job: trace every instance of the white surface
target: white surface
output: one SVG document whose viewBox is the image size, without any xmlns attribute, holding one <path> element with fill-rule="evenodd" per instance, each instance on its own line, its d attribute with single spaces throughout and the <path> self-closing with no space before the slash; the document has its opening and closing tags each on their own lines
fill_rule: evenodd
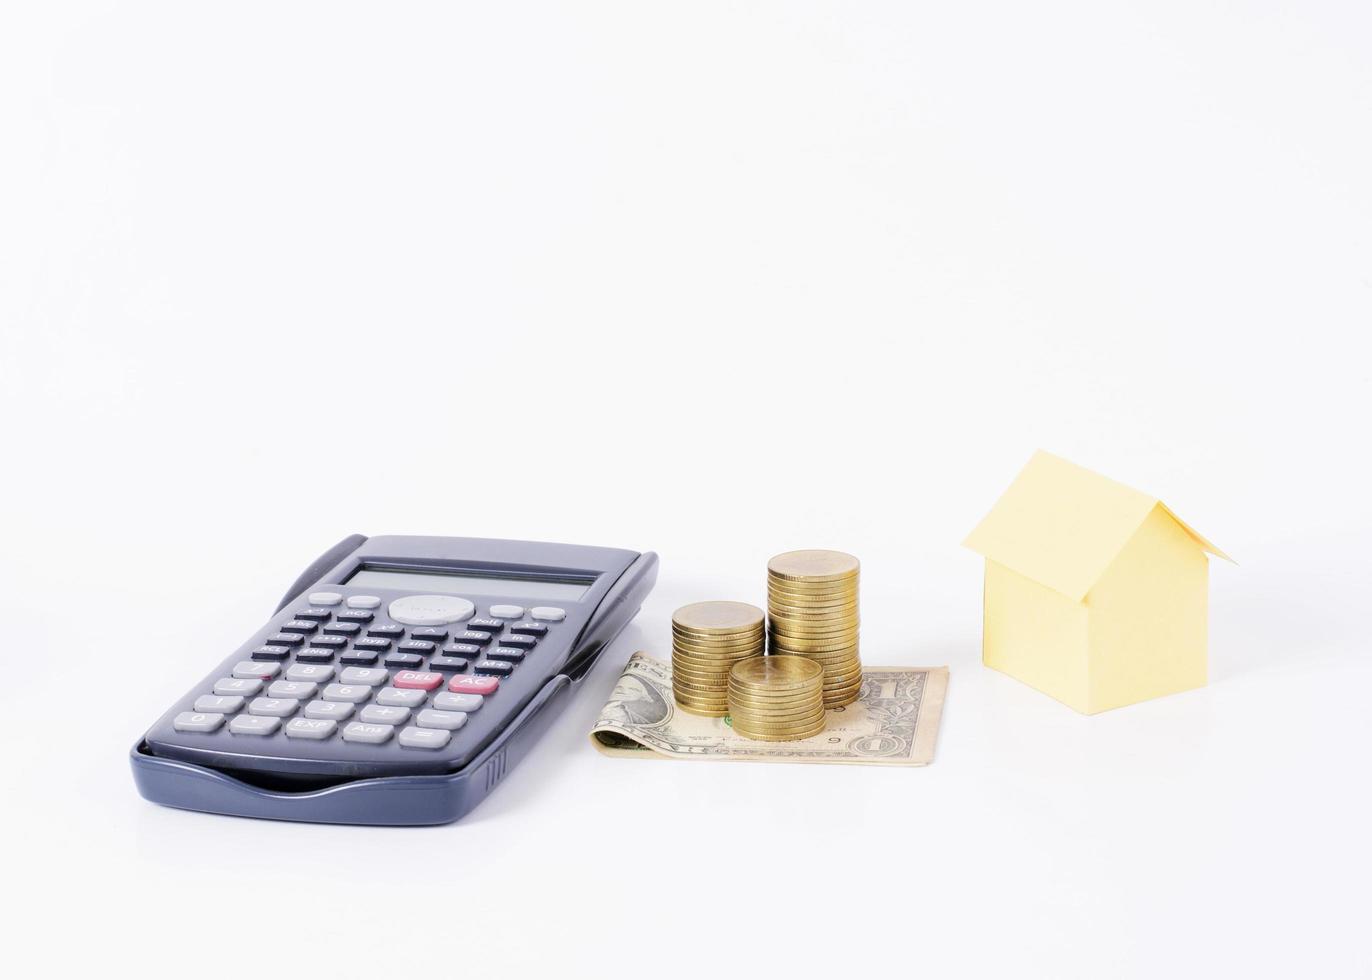
<svg viewBox="0 0 1372 980">
<path fill-rule="evenodd" d="M 127 961 L 143 975 L 501 976 L 521 967 L 595 977 L 828 974 L 1077 976 L 1365 976 L 1369 823 L 1367 333 L 1372 307 L 1372 25 L 1366 4 L 621 4 L 4 4 L 0 17 L 0 403 L 4 440 L 6 740 L 2 932 L 11 973 Z M 465 823 L 417 831 L 267 824 L 158 809 L 134 795 L 124 753 L 168 704 L 262 621 L 305 562 L 347 532 L 491 535 L 656 549 L 662 584 L 535 754 Z M 796 547 L 841 547 L 863 558 L 864 658 L 871 663 L 950 664 L 951 686 L 936 763 L 925 770 L 627 763 L 594 754 L 585 732 L 631 650 L 665 651 L 672 608 L 706 598 L 761 599 L 766 557 Z M 980 567 L 958 543 L 1038 446 L 1159 495 L 1241 563 L 1213 566 L 1212 683 L 1207 689 L 1086 719 L 978 664 Z"/>
</svg>

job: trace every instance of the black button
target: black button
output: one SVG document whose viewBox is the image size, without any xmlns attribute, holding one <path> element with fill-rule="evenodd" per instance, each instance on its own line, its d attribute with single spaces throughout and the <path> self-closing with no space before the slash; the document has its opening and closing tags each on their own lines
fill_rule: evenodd
<svg viewBox="0 0 1372 980">
<path fill-rule="evenodd" d="M 375 615 L 372 612 L 364 610 L 346 610 L 339 613 L 337 617 L 339 621 L 359 623 L 368 623 L 372 621 Z"/>
<path fill-rule="evenodd" d="M 473 658 L 481 656 L 481 648 L 473 644 L 453 642 L 443 649 L 443 654 L 451 656 L 464 656 Z"/>
<path fill-rule="evenodd" d="M 332 661 L 335 655 L 335 651 L 331 649 L 325 649 L 307 648 L 299 652 L 296 657 L 296 661 L 300 663 L 327 663 Z"/>
<path fill-rule="evenodd" d="M 315 632 L 318 628 L 318 623 L 308 620 L 293 620 L 285 623 L 280 626 L 280 631 L 291 633 L 309 634 Z"/>
<path fill-rule="evenodd" d="M 501 661 L 493 660 L 484 660 L 477 663 L 474 669 L 476 673 L 481 674 L 503 676 L 507 676 L 512 673 L 514 668 L 513 664 Z"/>
<path fill-rule="evenodd" d="M 430 657 L 429 668 L 435 670 L 449 670 L 457 672 L 464 672 L 470 662 L 466 659 L 461 657 L 443 656 Z"/>
<path fill-rule="evenodd" d="M 454 635 L 454 640 L 463 643 L 480 645 L 484 645 L 490 642 L 492 638 L 492 634 L 488 632 L 476 631 L 465 631 Z"/>
<path fill-rule="evenodd" d="M 441 642 L 448 638 L 448 633 L 445 629 L 431 628 L 416 628 L 411 631 L 411 636 L 413 639 L 434 641 Z"/>
<path fill-rule="evenodd" d="M 487 655 L 493 659 L 515 662 L 521 661 L 525 655 L 525 651 L 521 649 L 502 646 L 494 649 Z"/>
<path fill-rule="evenodd" d="M 270 644 L 278 645 L 295 646 L 303 643 L 304 637 L 300 635 L 291 633 L 279 633 L 267 638 Z"/>
<path fill-rule="evenodd" d="M 377 637 L 398 638 L 403 636 L 405 631 L 403 627 L 393 624 L 380 624 L 369 628 L 367 632 L 368 636 Z"/>
<path fill-rule="evenodd" d="M 298 620 L 311 620 L 324 621 L 329 619 L 331 614 L 330 610 L 322 608 L 310 608 L 298 610 L 292 615 Z"/>
<path fill-rule="evenodd" d="M 323 632 L 326 634 L 342 636 L 351 636 L 357 634 L 361 628 L 360 624 L 344 622 L 337 622 L 324 627 Z"/>
<path fill-rule="evenodd" d="M 363 638 L 354 641 L 354 648 L 361 650 L 385 651 L 390 649 L 392 645 L 392 641 L 388 639 L 378 638 Z"/>
<path fill-rule="evenodd" d="M 544 636 L 548 631 L 548 627 L 542 623 L 532 622 L 522 622 L 514 624 L 510 627 L 511 633 L 538 636 Z"/>
<path fill-rule="evenodd" d="M 270 661 L 283 660 L 289 657 L 291 651 L 289 647 L 277 645 L 266 645 L 255 649 L 252 654 L 252 659 L 260 661 Z"/>
<path fill-rule="evenodd" d="M 423 662 L 423 657 L 415 654 L 399 653 L 393 653 L 388 655 L 384 662 L 385 666 L 390 667 L 415 667 L 420 666 Z"/>
<path fill-rule="evenodd" d="M 527 649 L 531 648 L 537 644 L 538 638 L 533 636 L 521 635 L 514 635 L 503 638 L 501 642 L 506 646 L 519 647 Z"/>
<path fill-rule="evenodd" d="M 491 619 L 472 619 L 466 625 L 466 629 L 489 631 L 494 633 L 498 633 L 503 629 L 504 624 L 501 620 Z"/>
<path fill-rule="evenodd" d="M 435 643 L 425 640 L 410 640 L 404 642 L 399 645 L 398 650 L 409 653 L 428 654 L 433 652 L 436 647 Z"/>
<path fill-rule="evenodd" d="M 352 650 L 343 654 L 340 658 L 341 663 L 350 665 L 367 666 L 375 664 L 378 658 L 378 654 L 367 651 Z"/>
<path fill-rule="evenodd" d="M 337 636 L 322 635 L 311 639 L 309 645 L 313 648 L 323 648 L 338 649 L 346 646 L 349 643 L 347 637 Z"/>
</svg>

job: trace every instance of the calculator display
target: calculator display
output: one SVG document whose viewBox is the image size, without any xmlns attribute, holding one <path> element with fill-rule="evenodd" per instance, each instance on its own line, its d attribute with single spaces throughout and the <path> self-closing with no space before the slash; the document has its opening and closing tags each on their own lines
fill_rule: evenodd
<svg viewBox="0 0 1372 980">
<path fill-rule="evenodd" d="M 580 600 L 594 583 L 595 579 L 529 579 L 498 575 L 483 575 L 465 571 L 452 573 L 430 570 L 419 571 L 364 566 L 347 579 L 346 584 L 356 586 L 483 596 L 518 596 L 531 599 L 561 600 L 571 602 Z"/>
</svg>

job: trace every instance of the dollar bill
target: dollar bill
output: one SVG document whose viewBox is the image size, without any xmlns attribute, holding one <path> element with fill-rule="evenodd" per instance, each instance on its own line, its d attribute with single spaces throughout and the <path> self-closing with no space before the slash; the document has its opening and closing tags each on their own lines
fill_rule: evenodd
<svg viewBox="0 0 1372 980">
<path fill-rule="evenodd" d="M 639 652 L 632 655 L 590 734 L 596 749 L 611 757 L 709 759 L 810 763 L 921 766 L 932 761 L 948 678 L 947 667 L 864 667 L 860 699 L 852 705 L 827 712 L 826 730 L 810 738 L 789 742 L 758 742 L 733 733 L 728 718 L 699 717 L 681 710 L 673 700 L 670 665 Z"/>
</svg>

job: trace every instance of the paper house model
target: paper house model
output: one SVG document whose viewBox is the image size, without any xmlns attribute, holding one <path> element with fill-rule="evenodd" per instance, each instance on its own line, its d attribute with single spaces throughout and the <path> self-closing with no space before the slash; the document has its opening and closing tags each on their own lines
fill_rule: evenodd
<svg viewBox="0 0 1372 980">
<path fill-rule="evenodd" d="M 985 558 L 983 663 L 1010 675 L 1084 713 L 1090 714 L 1205 685 L 1207 678 L 1208 553 L 1229 559 L 1159 501 L 1045 452 L 1037 452 L 964 544 Z"/>
</svg>

